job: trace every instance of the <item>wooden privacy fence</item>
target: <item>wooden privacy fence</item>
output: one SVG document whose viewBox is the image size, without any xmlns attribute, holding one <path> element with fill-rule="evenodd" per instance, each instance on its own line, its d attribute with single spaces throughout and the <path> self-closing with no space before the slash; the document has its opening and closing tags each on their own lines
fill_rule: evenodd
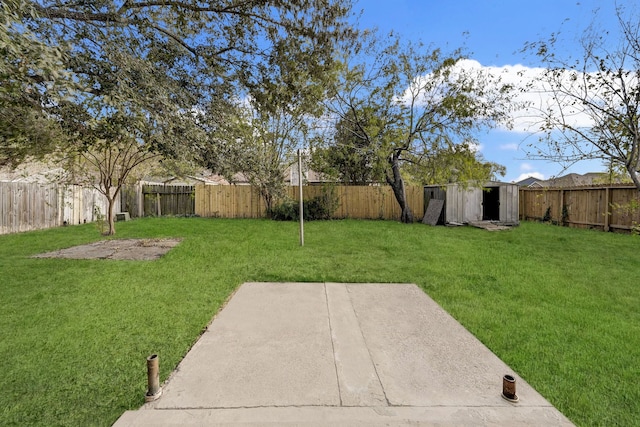
<svg viewBox="0 0 640 427">
<path fill-rule="evenodd" d="M 520 215 L 522 220 L 548 220 L 554 223 L 575 227 L 600 229 L 604 231 L 631 230 L 635 225 L 640 224 L 640 194 L 634 186 L 624 185 L 610 186 L 578 187 L 572 188 L 526 188 L 520 189 Z"/>
<path fill-rule="evenodd" d="M 131 217 L 157 216 L 191 216 L 195 214 L 195 187 L 191 185 L 182 185 L 142 184 L 140 183 L 134 186 L 127 186 L 122 188 L 121 193 L 121 203 L 124 211 L 129 212 Z"/>
<path fill-rule="evenodd" d="M 71 225 L 95 221 L 99 215 L 104 215 L 107 211 L 107 203 L 105 197 L 95 189 L 72 185 L 43 184 L 16 182 L 0 182 L 0 234 L 6 234 L 54 227 L 66 224 Z"/>
<path fill-rule="evenodd" d="M 338 207 L 334 213 L 332 218 L 381 219 L 399 219 L 401 213 L 390 186 L 337 186 L 333 187 L 315 186 L 303 186 L 303 199 L 307 200 L 323 194 L 323 191 L 333 191 L 338 201 Z M 240 218 L 261 218 L 265 216 L 266 207 L 256 188 L 246 186 L 197 185 L 195 193 L 195 213 L 200 216 L 207 217 Z M 424 212 L 424 191 L 422 186 L 407 186 L 406 191 L 409 205 L 417 220 L 421 219 Z M 299 200 L 299 191 L 297 186 L 287 187 L 287 196 L 292 199 Z"/>
</svg>

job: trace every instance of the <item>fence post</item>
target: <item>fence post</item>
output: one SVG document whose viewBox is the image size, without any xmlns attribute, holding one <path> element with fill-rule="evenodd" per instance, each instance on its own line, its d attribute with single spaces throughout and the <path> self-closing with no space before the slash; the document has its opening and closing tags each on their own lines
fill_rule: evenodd
<svg viewBox="0 0 640 427">
<path fill-rule="evenodd" d="M 605 187 L 605 210 L 604 229 L 605 233 L 610 231 L 610 217 L 612 213 L 611 212 L 611 204 L 610 200 L 611 196 L 609 187 Z"/>
<path fill-rule="evenodd" d="M 136 185 L 135 189 L 135 193 L 137 202 L 137 214 L 139 218 L 145 217 L 144 216 L 145 212 L 144 211 L 144 201 L 143 186 L 142 182 L 139 181 Z"/>
</svg>

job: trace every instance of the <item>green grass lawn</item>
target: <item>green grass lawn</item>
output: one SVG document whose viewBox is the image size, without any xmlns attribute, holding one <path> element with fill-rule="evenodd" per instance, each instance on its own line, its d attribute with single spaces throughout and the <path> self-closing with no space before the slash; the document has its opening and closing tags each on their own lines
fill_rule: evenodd
<svg viewBox="0 0 640 427">
<path fill-rule="evenodd" d="M 297 224 L 257 220 L 162 218 L 118 223 L 118 238 L 183 237 L 183 242 L 159 261 L 32 259 L 28 256 L 101 239 L 93 224 L 0 237 L 0 425 L 111 425 L 125 410 L 140 407 L 146 387 L 146 357 L 154 352 L 160 354 L 161 380 L 165 380 L 236 286 L 248 281 L 409 282 L 422 288 L 577 425 L 640 426 L 640 264 L 639 237 L 527 223 L 507 232 L 490 232 L 466 227 L 452 228 L 406 225 L 389 221 L 350 221 L 312 222 L 305 224 L 305 248 L 298 247 Z"/>
</svg>

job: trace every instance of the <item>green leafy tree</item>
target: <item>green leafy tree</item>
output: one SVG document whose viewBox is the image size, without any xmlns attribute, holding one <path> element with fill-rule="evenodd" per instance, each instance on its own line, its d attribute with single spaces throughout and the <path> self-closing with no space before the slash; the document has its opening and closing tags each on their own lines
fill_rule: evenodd
<svg viewBox="0 0 640 427">
<path fill-rule="evenodd" d="M 585 31 L 581 39 L 582 48 L 576 57 L 562 57 L 557 53 L 561 48 L 561 41 L 557 33 L 548 40 L 529 44 L 526 48 L 537 55 L 546 66 L 542 76 L 527 86 L 526 91 L 536 90 L 550 95 L 551 102 L 541 105 L 530 104 L 530 115 L 539 118 L 540 144 L 531 145 L 530 157 L 555 161 L 568 165 L 584 160 L 598 159 L 610 165 L 610 169 L 622 167 L 640 192 L 640 17 L 636 14 L 629 14 L 620 6 L 617 11 L 619 32 L 599 30 L 596 21 Z"/>
<path fill-rule="evenodd" d="M 440 151 L 472 139 L 477 130 L 508 118 L 509 86 L 501 85 L 498 79 L 486 74 L 461 67 L 464 56 L 459 50 L 447 56 L 440 49 L 427 49 L 422 45 L 402 44 L 397 40 L 384 49 L 378 50 L 379 42 L 373 43 L 375 55 L 366 47 L 362 51 L 368 59 L 352 64 L 346 61 L 342 84 L 332 100 L 333 111 L 341 118 L 353 118 L 367 144 L 375 148 L 379 161 L 384 164 L 384 178 L 392 188 L 396 199 L 402 211 L 400 221 L 413 222 L 413 216 L 406 199 L 403 165 L 409 162 L 422 163 L 429 155 L 434 156 Z M 364 112 L 372 111 L 377 120 L 374 127 Z"/>
<path fill-rule="evenodd" d="M 633 183 L 625 167 L 616 162 L 610 160 L 605 162 L 606 171 L 602 173 L 602 176 L 594 179 L 594 184 L 606 184 L 608 185 L 620 183 Z"/>
<path fill-rule="evenodd" d="M 170 128 L 189 118 L 176 112 L 204 110 L 206 105 L 221 98 L 217 95 L 223 85 L 225 94 L 231 88 L 242 96 L 250 95 L 259 100 L 275 82 L 285 84 L 289 97 L 308 92 L 309 82 L 323 82 L 334 66 L 334 43 L 352 33 L 346 18 L 350 12 L 350 0 L 224 0 L 215 2 L 191 1 L 152 2 L 124 1 L 107 2 L 96 0 L 77 2 L 10 0 L 20 7 L 11 8 L 22 22 L 13 33 L 20 34 L 24 29 L 43 45 L 66 46 L 67 57 L 62 66 L 67 72 L 67 80 L 74 83 L 74 101 L 83 102 L 88 95 L 94 105 L 101 100 L 108 110 L 111 96 L 130 101 L 146 111 L 149 120 L 154 126 Z M 165 132 L 165 141 L 157 147 L 173 155 L 177 141 L 170 141 L 170 132 Z M 15 59 L 20 53 L 18 42 L 13 42 L 9 57 Z M 104 112 L 100 105 L 90 111 L 97 117 Z"/>
<path fill-rule="evenodd" d="M 242 106 L 237 105 L 227 110 L 227 120 L 225 124 L 210 130 L 208 134 L 214 141 L 204 146 L 202 155 L 203 165 L 223 175 L 232 182 L 235 174 L 240 173 L 258 190 L 265 203 L 267 214 L 271 213 L 275 202 L 284 196 L 286 170 L 293 162 L 296 149 L 303 147 L 309 131 L 310 122 L 308 118 L 311 109 L 304 103 L 295 107 L 290 104 L 282 104 L 277 108 L 277 101 L 265 105 L 254 101 Z"/>
<path fill-rule="evenodd" d="M 68 181 L 95 186 L 108 200 L 107 220 L 109 225 L 107 234 L 115 234 L 114 208 L 119 192 L 134 169 L 141 164 L 162 154 L 176 158 L 189 154 L 188 145 L 204 140 L 204 133 L 197 125 L 197 114 L 188 110 L 198 103 L 198 96 L 190 91 L 205 87 L 195 78 L 186 79 L 172 67 L 172 62 L 181 55 L 179 51 L 167 56 L 167 49 L 148 52 L 140 40 L 129 40 L 127 34 L 116 28 L 94 36 L 101 41 L 101 57 L 93 59 L 79 52 L 70 62 L 73 66 L 77 86 L 85 89 L 59 102 L 49 110 L 59 118 L 65 136 L 64 143 L 58 145 L 52 155 L 65 163 Z"/>
<path fill-rule="evenodd" d="M 436 146 L 432 150 L 422 153 L 422 157 L 408 160 L 405 169 L 409 181 L 422 185 L 433 185 L 451 183 L 459 183 L 463 185 L 474 182 L 481 183 L 496 179 L 506 174 L 506 168 L 496 163 L 486 161 L 475 149 L 475 144 L 465 143 L 458 144 L 447 144 L 443 146 Z"/>
<path fill-rule="evenodd" d="M 284 196 L 285 174 L 287 167 L 292 164 L 295 150 L 301 142 L 302 130 L 299 121 L 290 116 L 268 114 L 264 115 L 256 114 L 252 119 L 251 123 L 253 130 L 252 135 L 245 140 L 242 146 L 245 150 L 242 174 L 246 176 L 251 184 L 258 189 L 265 203 L 268 215 L 272 212 L 275 202 Z"/>
<path fill-rule="evenodd" d="M 315 147 L 312 153 L 312 168 L 330 178 L 346 184 L 357 185 L 368 185 L 384 180 L 377 149 L 366 136 L 372 129 L 380 125 L 378 117 L 373 116 L 373 111 L 362 111 L 357 114 L 347 112 L 344 117 L 340 117 L 335 126 L 335 131 L 332 137 L 332 143 L 327 146 Z"/>
<path fill-rule="evenodd" d="M 67 157 L 65 163 L 67 174 L 63 179 L 85 186 L 90 186 L 96 189 L 105 196 L 107 203 L 106 221 L 108 225 L 105 235 L 115 235 L 115 216 L 114 208 L 122 188 L 126 184 L 131 173 L 142 164 L 158 158 L 158 154 L 148 149 L 135 138 L 135 124 L 130 117 L 117 114 L 92 123 L 91 128 L 87 129 L 82 140 L 76 140 L 75 157 Z M 91 143 L 87 144 L 87 139 L 91 139 Z"/>
<path fill-rule="evenodd" d="M 38 37 L 22 24 L 22 17 L 26 15 L 35 16 L 35 12 L 29 3 L 21 0 L 7 0 L 0 3 L 0 166 L 15 167 L 29 155 L 41 158 L 60 139 L 60 130 L 56 122 L 46 112 L 46 105 L 51 104 L 64 90 L 64 85 L 57 82 L 64 78 L 64 49 Z"/>
<path fill-rule="evenodd" d="M 45 144 L 30 144 L 35 127 L 26 122 L 20 138 L 5 138 L 2 157 L 15 162 L 45 151 L 71 159 L 87 153 L 108 153 L 112 143 L 112 154 L 122 153 L 123 145 L 150 157 L 157 153 L 181 161 L 202 160 L 202 147 L 220 141 L 220 137 L 209 137 L 208 130 L 222 128 L 222 116 L 205 114 L 225 110 L 236 99 L 248 95 L 265 107 L 270 101 L 264 94 L 274 95 L 273 86 L 287 88 L 277 94 L 283 104 L 317 91 L 331 74 L 335 62 L 333 53 L 334 43 L 352 33 L 346 18 L 350 12 L 350 0 L 224 0 L 216 2 L 190 1 L 153 2 L 123 1 L 107 2 L 96 0 L 78 2 L 11 0 L 5 8 L 13 13 L 3 26 L 3 41 L 7 41 L 8 64 L 19 63 L 24 38 L 37 41 L 36 47 L 55 46 L 64 54 L 50 66 L 29 65 L 29 70 L 45 70 L 37 73 L 36 80 L 62 82 L 71 89 L 62 96 L 41 84 L 36 92 L 40 98 L 30 105 L 17 98 L 19 84 L 9 87 L 9 93 L 27 113 L 36 111 L 46 124 L 60 125 L 65 137 L 55 141 L 44 151 Z M 102 138 L 105 125 L 118 139 Z"/>
</svg>

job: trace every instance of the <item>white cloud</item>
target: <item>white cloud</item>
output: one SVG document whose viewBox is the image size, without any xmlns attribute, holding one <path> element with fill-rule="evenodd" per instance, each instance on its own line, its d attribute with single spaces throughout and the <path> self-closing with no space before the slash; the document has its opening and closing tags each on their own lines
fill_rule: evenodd
<svg viewBox="0 0 640 427">
<path fill-rule="evenodd" d="M 619 101 L 617 91 L 608 89 L 620 87 L 622 83 L 620 77 L 616 77 L 614 72 L 607 85 L 602 84 L 605 77 L 596 73 L 584 73 L 574 70 L 554 71 L 555 82 L 561 86 L 560 91 L 554 89 L 545 75 L 546 69 L 538 67 L 527 67 L 519 64 L 499 67 L 482 67 L 485 71 L 490 73 L 504 84 L 510 84 L 514 88 L 513 97 L 514 105 L 527 106 L 512 112 L 513 130 L 523 132 L 538 132 L 546 117 L 552 117 L 556 120 L 561 120 L 573 127 L 591 127 L 594 123 L 593 117 L 598 117 L 599 113 L 595 107 L 595 112 L 583 107 L 581 102 L 575 102 L 585 97 L 594 105 L 608 104 L 613 105 Z M 630 87 L 638 87 L 638 78 L 633 72 L 623 76 L 624 83 Z"/>
<path fill-rule="evenodd" d="M 520 170 L 523 171 L 530 171 L 534 169 L 533 166 L 528 163 L 522 163 L 520 166 Z"/>
<path fill-rule="evenodd" d="M 570 117 L 570 124 L 574 126 L 588 126 L 592 123 L 588 115 L 575 111 L 568 115 L 568 105 L 559 105 L 556 97 L 544 79 L 545 68 L 536 67 L 527 67 L 520 65 L 515 66 L 491 67 L 492 72 L 498 73 L 503 83 L 510 84 L 515 89 L 514 93 L 513 102 L 524 107 L 512 112 L 513 130 L 524 132 L 538 132 L 545 119 L 545 113 L 560 117 L 561 108 L 565 113 L 565 117 Z M 565 82 L 569 85 L 570 77 L 566 72 Z"/>
<path fill-rule="evenodd" d="M 505 150 L 516 151 L 519 149 L 519 145 L 515 143 L 510 143 L 508 144 L 503 144 L 498 147 L 502 150 Z"/>
<path fill-rule="evenodd" d="M 485 76 L 488 84 L 510 84 L 514 89 L 512 101 L 514 105 L 527 106 L 512 112 L 513 130 L 519 132 L 538 132 L 546 114 L 559 118 L 562 110 L 563 119 L 572 126 L 581 127 L 592 127 L 593 121 L 587 112 L 574 102 L 576 98 L 555 94 L 544 75 L 547 69 L 539 67 L 528 67 L 518 64 L 498 67 L 494 66 L 484 66 L 475 60 L 467 59 L 458 62 L 452 76 L 452 80 L 462 73 L 473 75 Z M 562 84 L 563 90 L 572 93 L 583 93 L 589 76 L 595 78 L 595 74 L 588 75 L 575 71 L 567 70 L 557 74 L 557 78 Z M 589 98 L 596 104 L 604 102 L 609 103 L 616 101 L 614 92 L 606 92 L 602 85 L 597 85 L 593 88 L 587 89 Z M 418 76 L 414 81 L 413 89 L 421 86 L 429 76 Z M 638 82 L 633 73 L 625 78 L 630 86 L 637 86 Z M 411 87 L 405 91 L 404 97 L 405 103 L 410 99 Z M 430 91 L 427 96 L 437 100 L 439 92 Z M 621 83 L 617 81 L 611 81 L 611 86 L 615 88 Z M 505 149 L 514 149 L 510 145 Z M 429 102 L 429 98 L 423 101 Z"/>
<path fill-rule="evenodd" d="M 544 175 L 538 172 L 527 172 L 529 173 L 524 173 L 520 175 L 516 178 L 514 182 L 518 182 L 527 178 L 532 177 L 537 178 L 535 179 L 543 180 L 545 179 Z"/>
<path fill-rule="evenodd" d="M 518 104 L 535 106 L 536 110 L 550 104 L 550 93 L 534 86 L 529 90 L 524 89 L 532 82 L 539 82 L 545 70 L 541 68 L 531 68 L 520 65 L 508 65 L 500 67 L 492 66 L 484 66 L 476 60 L 466 59 L 458 62 L 451 74 L 450 81 L 455 81 L 458 76 L 465 74 L 479 76 L 486 80 L 486 85 L 510 85 L 516 89 L 513 95 L 513 102 Z M 428 90 L 424 89 L 425 85 L 432 75 L 416 76 L 411 86 L 407 88 L 400 101 L 408 105 L 413 101 L 427 104 L 438 101 L 443 93 L 436 89 L 432 88 Z M 538 130 L 541 118 L 532 113 L 532 108 L 528 110 L 520 110 L 512 112 L 513 126 L 512 130 L 529 132 Z"/>
<path fill-rule="evenodd" d="M 580 102 L 576 102 L 575 94 L 588 97 L 595 106 L 604 104 L 614 105 L 618 102 L 616 90 L 607 90 L 607 86 L 614 89 L 620 86 L 620 81 L 611 80 L 609 85 L 597 84 L 603 77 L 593 73 L 583 73 L 574 70 L 556 71 L 555 77 L 562 88 L 559 94 L 544 75 L 549 71 L 541 67 L 530 67 L 519 64 L 500 66 L 484 66 L 476 60 L 466 59 L 458 62 L 451 74 L 450 81 L 454 81 L 458 76 L 465 74 L 483 79 L 488 94 L 492 85 L 508 85 L 513 88 L 510 105 L 520 107 L 510 112 L 511 126 L 500 123 L 498 128 L 511 132 L 530 134 L 539 133 L 547 117 L 552 117 L 559 122 L 563 121 L 571 127 L 591 127 L 599 113 L 585 109 Z M 412 100 L 419 104 L 429 104 L 438 101 L 444 95 L 446 84 L 441 89 L 423 85 L 434 75 L 428 74 L 415 77 L 412 83 L 397 100 L 408 105 Z M 629 87 L 638 87 L 640 78 L 632 72 L 622 78 Z M 519 150 L 515 144 L 506 144 L 499 147 L 503 150 Z M 595 81 L 596 85 L 589 85 Z"/>
</svg>

